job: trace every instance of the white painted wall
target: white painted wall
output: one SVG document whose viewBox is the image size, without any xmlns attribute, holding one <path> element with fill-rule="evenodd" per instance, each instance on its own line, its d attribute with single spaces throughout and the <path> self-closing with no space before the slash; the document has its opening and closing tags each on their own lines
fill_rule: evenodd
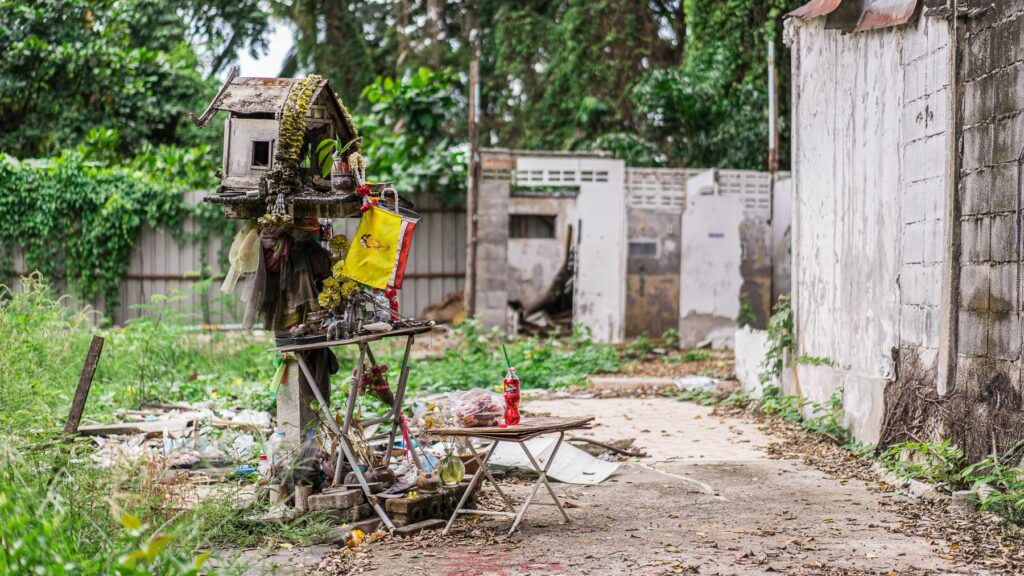
<svg viewBox="0 0 1024 576">
<path fill-rule="evenodd" d="M 764 359 L 769 347 L 767 332 L 746 326 L 737 330 L 734 336 L 735 370 L 736 379 L 739 381 L 741 388 L 753 397 L 757 398 L 761 396 L 764 387 L 760 381 L 760 375 L 764 370 Z"/>
<path fill-rule="evenodd" d="M 621 342 L 624 338 L 625 296 L 626 283 L 625 166 L 622 160 L 612 159 L 580 158 L 578 163 L 580 174 L 606 174 L 606 181 L 581 182 L 577 205 L 577 266 L 574 299 L 574 322 L 589 326 L 595 340 L 603 342 Z"/>
<path fill-rule="evenodd" d="M 686 207 L 682 215 L 682 236 L 680 300 L 680 341 L 682 347 L 693 347 L 709 339 L 714 347 L 731 347 L 740 305 L 742 250 L 740 227 L 744 217 L 744 205 L 740 195 L 722 195 L 718 186 L 715 171 L 709 170 L 689 178 L 687 185 Z"/>
<path fill-rule="evenodd" d="M 939 291 L 938 268 L 941 261 L 944 202 L 944 152 L 945 20 L 924 18 L 907 27 L 844 35 L 824 28 L 823 18 L 805 22 L 790 20 L 787 25 L 793 51 L 794 293 L 798 353 L 831 359 L 838 368 L 798 366 L 799 391 L 812 400 L 825 400 L 833 388 L 843 385 L 847 413 L 856 434 L 863 440 L 877 439 L 884 385 L 894 374 L 892 350 L 902 344 L 937 346 Z"/>
<path fill-rule="evenodd" d="M 273 119 L 233 118 L 225 119 L 226 124 L 225 137 L 225 159 L 224 166 L 226 170 L 225 178 L 246 178 L 251 179 L 255 182 L 270 170 L 269 166 L 265 169 L 255 169 L 251 167 L 252 157 L 252 142 L 256 140 L 271 141 L 275 147 L 279 129 L 279 122 Z M 270 152 L 273 159 L 274 148 Z"/>
</svg>

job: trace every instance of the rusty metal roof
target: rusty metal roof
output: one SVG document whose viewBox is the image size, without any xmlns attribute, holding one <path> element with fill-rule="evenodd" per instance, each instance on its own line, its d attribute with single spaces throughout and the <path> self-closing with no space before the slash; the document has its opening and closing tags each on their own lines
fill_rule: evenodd
<svg viewBox="0 0 1024 576">
<path fill-rule="evenodd" d="M 864 0 L 863 14 L 853 31 L 861 31 L 885 28 L 907 24 L 915 14 L 919 0 Z"/>
<path fill-rule="evenodd" d="M 804 19 L 809 19 L 827 15 L 837 9 L 842 0 L 811 0 L 811 1 L 787 14 L 787 16 L 798 17 Z"/>
<path fill-rule="evenodd" d="M 851 32 L 871 30 L 898 26 L 908 23 L 917 12 L 918 0 L 813 0 L 786 15 L 806 19 L 826 16 L 826 28 Z"/>
<path fill-rule="evenodd" d="M 271 114 L 276 115 L 284 109 L 291 87 L 301 79 L 280 78 L 237 77 L 238 69 L 235 67 L 204 113 L 197 118 L 192 114 L 192 121 L 199 127 L 205 127 L 221 109 L 240 115 Z M 357 133 L 343 105 L 328 80 L 322 79 L 317 85 L 312 97 L 313 102 L 326 90 L 327 101 L 343 124 L 348 133 L 341 136 L 353 139 Z"/>
</svg>

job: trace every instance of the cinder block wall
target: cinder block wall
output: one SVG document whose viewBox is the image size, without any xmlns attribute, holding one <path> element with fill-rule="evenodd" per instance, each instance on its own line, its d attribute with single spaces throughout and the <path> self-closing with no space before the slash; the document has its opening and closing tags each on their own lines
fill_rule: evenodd
<svg viewBox="0 0 1024 576">
<path fill-rule="evenodd" d="M 964 63 L 962 157 L 959 187 L 961 240 L 959 256 L 959 279 L 956 392 L 965 419 L 959 434 L 970 456 L 981 457 L 994 449 L 1000 450 L 1024 436 L 1021 412 L 1024 408 L 1021 390 L 1021 201 L 1021 175 L 1024 145 L 1024 0 L 1003 0 L 991 3 L 987 12 L 966 22 Z"/>
</svg>

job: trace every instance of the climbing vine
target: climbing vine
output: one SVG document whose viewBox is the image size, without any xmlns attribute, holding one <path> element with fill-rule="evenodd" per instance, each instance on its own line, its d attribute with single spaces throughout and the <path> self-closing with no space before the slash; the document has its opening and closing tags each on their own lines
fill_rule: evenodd
<svg viewBox="0 0 1024 576">
<path fill-rule="evenodd" d="M 48 278 L 65 280 L 72 292 L 86 300 L 100 297 L 110 311 L 119 306 L 118 285 L 129 266 L 131 253 L 142 225 L 166 229 L 179 243 L 198 242 L 204 253 L 211 233 L 226 235 L 224 220 L 205 206 L 191 207 L 182 198 L 183 187 L 126 166 L 102 167 L 86 161 L 78 151 L 70 151 L 57 158 L 38 161 L 20 161 L 9 156 L 0 155 L 0 270 L 8 281 L 14 272 L 38 270 Z M 189 217 L 197 219 L 196 233 L 185 233 L 183 223 Z M 23 270 L 14 270 L 15 251 L 24 257 Z"/>
<path fill-rule="evenodd" d="M 771 384 L 775 378 L 781 377 L 787 355 L 795 349 L 794 319 L 789 295 L 781 295 L 774 308 L 774 312 L 767 324 L 768 348 L 765 355 L 762 371 L 758 376 L 762 384 Z"/>
</svg>

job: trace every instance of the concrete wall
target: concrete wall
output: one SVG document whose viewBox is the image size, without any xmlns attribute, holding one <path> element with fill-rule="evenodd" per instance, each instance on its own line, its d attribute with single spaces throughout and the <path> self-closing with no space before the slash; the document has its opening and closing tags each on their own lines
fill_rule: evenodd
<svg viewBox="0 0 1024 576">
<path fill-rule="evenodd" d="M 686 209 L 682 216 L 682 248 L 679 331 L 681 347 L 693 347 L 710 340 L 714 347 L 730 347 L 740 308 L 740 293 L 744 281 L 741 273 L 742 253 L 740 228 L 743 221 L 743 204 L 739 197 L 721 195 L 717 185 L 715 172 L 710 170 L 689 179 L 687 190 Z"/>
<path fill-rule="evenodd" d="M 580 195 L 577 200 L 578 234 L 576 278 L 574 297 L 574 321 L 587 326 L 592 330 L 595 340 L 603 342 L 620 342 L 624 339 L 625 325 L 626 246 L 624 162 L 618 159 L 580 158 L 578 170 L 582 173 L 594 173 L 594 182 L 586 186 L 581 183 Z"/>
<path fill-rule="evenodd" d="M 576 225 L 576 193 L 551 197 L 520 196 L 513 191 L 510 199 L 509 215 L 536 215 L 555 216 L 555 238 L 508 238 L 509 276 L 508 295 L 509 301 L 517 301 L 524 305 L 528 305 L 546 292 L 567 257 L 566 249 L 570 240 L 570 229 L 574 232 Z"/>
<path fill-rule="evenodd" d="M 631 338 L 644 334 L 655 337 L 659 336 L 669 329 L 678 329 L 679 309 L 681 246 L 681 207 L 649 208 L 627 206 L 627 259 L 625 337 Z"/>
<path fill-rule="evenodd" d="M 778 301 L 780 295 L 791 293 L 792 263 L 791 257 L 792 243 L 792 177 L 778 179 L 773 192 L 772 211 L 770 226 L 771 231 L 772 293 L 771 300 L 772 304 Z"/>
<path fill-rule="evenodd" d="M 794 174 L 793 285 L 798 354 L 829 358 L 837 368 L 798 365 L 796 384 L 807 398 L 821 402 L 842 385 L 847 418 L 858 438 L 867 441 L 878 440 L 885 384 L 895 377 L 894 352 L 901 347 L 912 347 L 934 365 L 938 348 L 941 274 L 945 205 L 945 107 L 947 23 L 942 19 L 922 18 L 905 27 L 844 35 L 824 28 L 824 18 L 805 22 L 788 20 L 787 30 L 793 54 L 793 127 Z"/>
<path fill-rule="evenodd" d="M 983 356 L 1002 363 L 1019 360 L 1021 348 L 1020 313 L 1020 246 L 1020 167 L 1024 150 L 1024 44 L 1024 17 L 1021 13 L 1021 2 L 996 2 L 993 11 L 972 24 L 966 39 L 968 47 L 965 72 L 961 220 L 959 331 L 958 349 L 963 362 Z"/>
<path fill-rule="evenodd" d="M 1021 232 L 1022 172 L 1024 168 L 1024 0 L 1006 0 L 992 3 L 987 12 L 965 23 L 966 32 L 964 40 L 962 161 L 959 181 L 960 205 L 959 296 L 957 300 L 957 360 L 953 401 L 966 402 L 963 429 L 953 434 L 972 460 L 996 450 L 1003 450 L 1024 436 L 1020 415 L 1024 408 L 1024 393 L 1021 388 Z M 947 424 L 956 431 L 957 421 Z"/>
<path fill-rule="evenodd" d="M 688 177 L 685 210 L 682 215 L 681 254 L 682 258 L 679 315 L 680 342 L 684 348 L 709 343 L 715 347 L 732 347 L 732 338 L 742 309 L 745 320 L 759 328 L 765 327 L 771 309 L 773 268 L 772 255 L 770 179 L 767 173 L 726 170 L 708 170 Z M 787 215 L 779 217 L 780 225 L 789 220 Z"/>
<path fill-rule="evenodd" d="M 477 291 L 477 311 L 487 325 L 509 329 L 507 301 L 528 304 L 547 289 L 564 260 L 570 224 L 577 253 L 573 322 L 588 326 L 599 341 L 615 342 L 644 333 L 655 336 L 677 326 L 690 333 L 683 345 L 694 345 L 713 335 L 717 345 L 729 345 L 743 298 L 751 304 L 757 326 L 763 326 L 772 304 L 773 270 L 776 265 L 788 270 L 789 252 L 773 252 L 772 225 L 785 237 L 790 224 L 788 209 L 773 216 L 768 174 L 744 170 L 625 169 L 623 162 L 601 154 L 551 153 L 484 149 L 478 221 L 478 263 L 487 260 L 487 270 L 479 269 Z M 694 207 L 690 274 L 681 273 L 686 225 L 683 217 L 689 179 L 706 172 L 716 200 Z M 555 215 L 556 239 L 521 239 L 508 237 L 508 218 L 515 214 Z M 729 228 L 732 244 L 725 261 L 720 256 L 720 228 Z M 687 296 L 682 296 L 681 284 L 691 282 Z M 690 312 L 685 326 L 679 326 L 679 318 Z M 737 221 L 719 222 L 724 213 Z M 708 276 L 708 267 L 724 273 Z M 630 243 L 636 244 L 637 251 L 629 252 Z"/>
<path fill-rule="evenodd" d="M 515 161 L 513 154 L 497 151 L 481 151 L 481 175 L 477 202 L 476 285 L 475 303 L 477 315 L 485 326 L 507 329 L 508 273 L 508 217 L 511 174 L 508 169 L 489 169 L 489 165 L 506 167 L 514 165 Z"/>
<path fill-rule="evenodd" d="M 496 149 L 481 151 L 481 179 L 478 206 L 476 311 L 486 327 L 510 328 L 507 301 L 517 299 L 526 304 L 532 300 L 526 290 L 534 290 L 537 296 L 547 288 L 563 259 L 569 224 L 573 226 L 577 253 L 574 301 L 574 323 L 588 325 L 597 341 L 620 342 L 624 332 L 625 260 L 624 162 L 598 154 L 524 152 Z M 558 238 L 552 241 L 509 239 L 509 214 L 518 213 L 557 213 Z M 535 198 L 515 197 L 512 186 L 526 190 L 532 187 L 563 187 L 578 190 L 576 199 L 553 199 L 550 204 Z"/>
</svg>

